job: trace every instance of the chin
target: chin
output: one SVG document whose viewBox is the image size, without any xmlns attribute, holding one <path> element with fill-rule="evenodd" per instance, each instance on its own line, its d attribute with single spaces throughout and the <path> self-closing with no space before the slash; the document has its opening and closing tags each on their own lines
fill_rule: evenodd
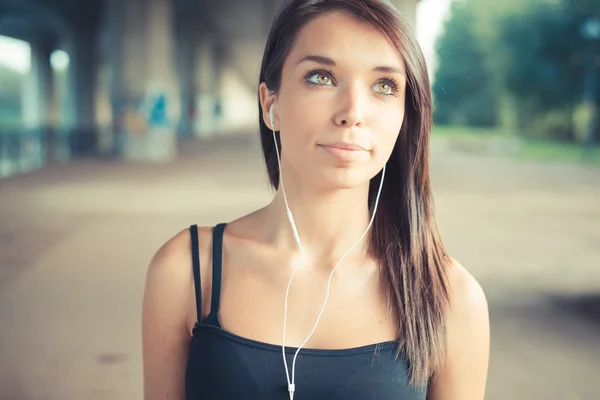
<svg viewBox="0 0 600 400">
<path fill-rule="evenodd" d="M 366 185 L 368 187 L 371 177 L 363 171 L 352 168 L 336 168 L 335 170 L 327 173 L 321 179 L 328 188 L 344 190 L 358 188 Z"/>
</svg>

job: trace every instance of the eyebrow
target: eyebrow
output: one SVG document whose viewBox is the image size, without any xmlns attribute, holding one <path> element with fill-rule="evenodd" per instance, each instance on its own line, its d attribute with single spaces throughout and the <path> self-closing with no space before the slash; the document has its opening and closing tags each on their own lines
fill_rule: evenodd
<svg viewBox="0 0 600 400">
<path fill-rule="evenodd" d="M 301 59 L 298 63 L 299 64 L 305 61 L 311 61 L 316 62 L 320 64 L 331 66 L 337 66 L 334 60 L 328 57 L 316 55 L 307 55 Z M 390 73 L 404 74 L 404 70 L 400 68 L 396 67 L 386 66 L 378 66 L 374 68 L 373 67 L 373 71 Z"/>
</svg>

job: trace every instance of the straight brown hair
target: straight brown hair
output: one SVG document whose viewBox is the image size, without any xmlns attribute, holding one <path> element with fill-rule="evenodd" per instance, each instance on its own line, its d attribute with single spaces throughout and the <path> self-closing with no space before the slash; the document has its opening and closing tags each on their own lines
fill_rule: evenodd
<svg viewBox="0 0 600 400">
<path fill-rule="evenodd" d="M 275 94 L 280 89 L 283 64 L 294 44 L 300 30 L 311 20 L 328 12 L 343 12 L 376 29 L 398 49 L 405 63 L 407 84 L 404 121 L 388 163 L 378 211 L 369 237 L 369 250 L 379 262 L 384 292 L 388 299 L 392 317 L 397 328 L 398 352 L 409 363 L 409 382 L 415 386 L 425 386 L 444 360 L 446 346 L 445 316 L 449 301 L 448 284 L 446 271 L 449 261 L 435 219 L 428 160 L 429 142 L 433 111 L 430 84 L 424 57 L 409 24 L 389 2 L 384 0 L 289 0 L 283 2 L 275 18 L 266 43 L 259 78 Z M 278 189 L 279 173 L 272 133 L 262 119 L 263 112 L 259 101 L 259 124 L 262 149 L 270 182 L 274 189 Z M 381 172 L 370 181 L 368 201 L 372 211 L 381 176 Z"/>
</svg>

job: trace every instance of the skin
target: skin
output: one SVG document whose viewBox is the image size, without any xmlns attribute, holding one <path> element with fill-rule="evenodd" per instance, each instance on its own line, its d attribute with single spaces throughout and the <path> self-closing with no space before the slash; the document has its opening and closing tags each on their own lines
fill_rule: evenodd
<svg viewBox="0 0 600 400">
<path fill-rule="evenodd" d="M 406 82 L 402 57 L 376 30 L 342 13 L 328 13 L 313 20 L 301 30 L 297 41 L 284 64 L 280 91 L 276 95 L 261 83 L 260 94 L 264 122 L 270 127 L 268 109 L 275 104 L 275 129 L 281 132 L 282 152 L 281 169 L 287 197 L 301 238 L 304 257 L 290 290 L 286 346 L 299 346 L 311 330 L 322 304 L 329 274 L 340 258 L 364 232 L 369 220 L 367 205 L 368 183 L 383 167 L 390 155 L 403 121 Z M 290 274 L 299 256 L 286 215 L 282 194 L 280 189 L 269 205 L 228 224 L 225 234 L 220 319 L 224 329 L 240 336 L 280 346 L 283 326 L 283 301 Z M 143 308 L 144 391 L 146 400 L 184 399 L 184 377 L 192 326 L 197 321 L 189 234 L 186 228 L 157 250 L 149 266 Z M 331 296 L 317 329 L 305 348 L 342 349 L 393 340 L 396 330 L 389 317 L 375 260 L 369 257 L 364 239 L 344 260 L 332 279 Z M 489 324 L 486 298 L 479 284 L 458 262 L 453 261 L 449 269 L 451 293 L 448 315 L 448 352 L 442 369 L 431 383 L 427 400 L 482 400 L 484 395 L 489 355 Z M 211 289 L 211 227 L 200 227 L 199 232 L 204 317 L 209 314 Z M 340 141 L 358 144 L 366 150 L 358 154 L 340 153 L 324 146 Z M 306 56 L 325 56 L 328 60 L 311 58 Z"/>
</svg>

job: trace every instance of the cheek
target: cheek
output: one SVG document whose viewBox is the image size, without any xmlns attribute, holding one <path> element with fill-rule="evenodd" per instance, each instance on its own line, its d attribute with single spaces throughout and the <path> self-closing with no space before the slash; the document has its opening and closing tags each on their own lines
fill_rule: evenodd
<svg viewBox="0 0 600 400">
<path fill-rule="evenodd" d="M 300 156 L 313 146 L 318 139 L 318 135 L 324 131 L 324 113 L 328 108 L 315 106 L 315 102 L 305 101 L 297 95 L 293 102 L 285 102 L 284 117 L 280 120 L 282 133 L 282 145 L 285 149 L 286 153 L 291 157 L 295 154 L 295 158 Z"/>
<path fill-rule="evenodd" d="M 281 140 L 281 150 L 286 158 L 293 166 L 310 164 L 307 159 L 309 152 L 309 148 L 312 141 L 310 134 L 311 130 L 310 121 L 306 121 L 297 113 L 294 112 L 290 113 L 286 113 L 284 120 L 281 124 L 280 138 Z"/>
<path fill-rule="evenodd" d="M 397 111 L 384 114 L 378 120 L 377 125 L 374 130 L 374 132 L 378 132 L 377 137 L 378 144 L 377 159 L 383 162 L 386 162 L 394 148 L 396 142 L 404 120 L 404 109 L 400 112 Z"/>
<path fill-rule="evenodd" d="M 310 98 L 297 98 L 286 107 L 285 120 L 285 125 L 286 131 L 294 132 L 294 136 L 305 137 L 314 135 L 315 130 L 323 129 L 323 125 L 327 112 L 331 110 L 331 106 L 317 99 L 310 100 Z"/>
<path fill-rule="evenodd" d="M 338 105 L 336 102 L 335 92 L 330 90 L 318 90 L 314 88 L 309 88 L 304 84 L 288 78 L 282 83 L 280 95 L 279 96 L 280 106 L 285 114 L 285 125 L 281 125 L 295 138 L 299 143 L 310 141 L 314 142 L 320 136 L 327 135 L 328 124 L 331 124 L 331 115 Z"/>
</svg>

